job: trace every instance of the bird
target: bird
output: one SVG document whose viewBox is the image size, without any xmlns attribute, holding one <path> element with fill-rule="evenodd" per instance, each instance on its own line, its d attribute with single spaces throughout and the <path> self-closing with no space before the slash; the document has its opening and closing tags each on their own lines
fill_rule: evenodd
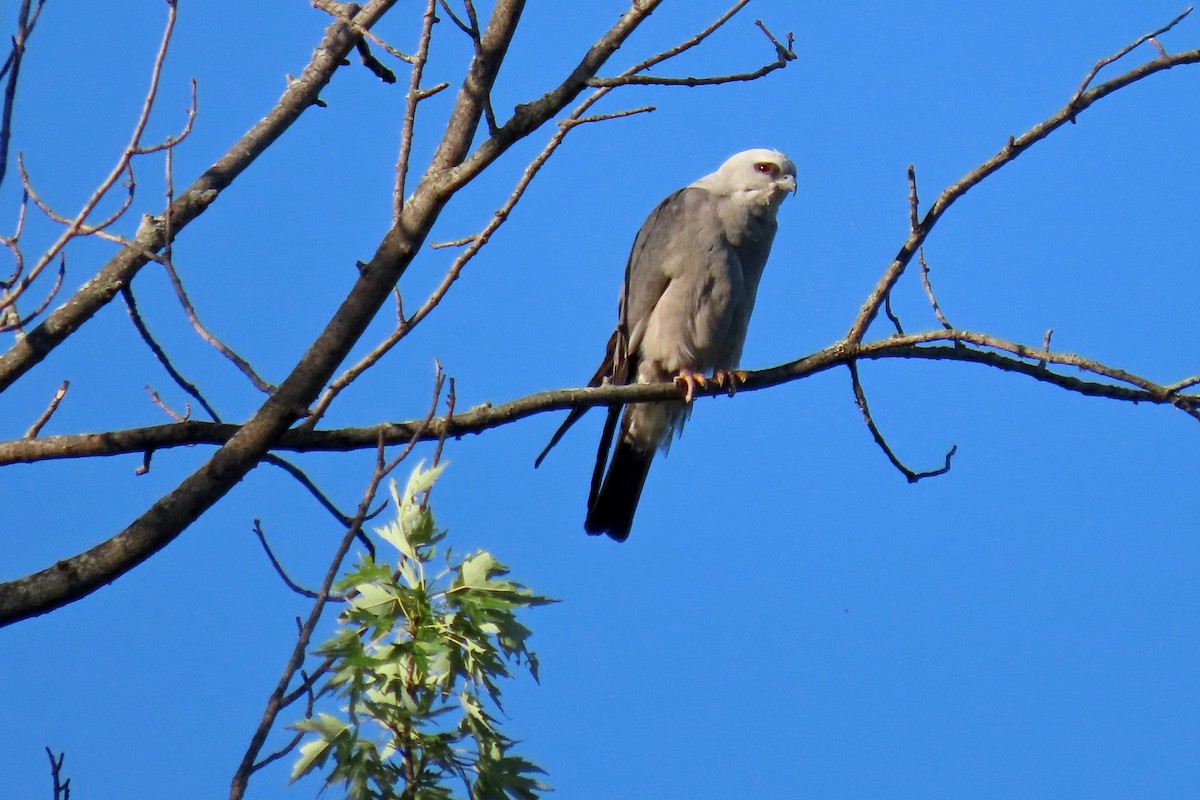
<svg viewBox="0 0 1200 800">
<path fill-rule="evenodd" d="M 618 323 L 607 344 L 605 357 L 588 385 L 675 382 L 685 392 L 682 400 L 632 404 L 609 406 L 590 487 L 584 529 L 590 535 L 605 534 L 619 543 L 627 540 L 649 469 L 658 449 L 666 452 L 690 415 L 694 391 L 714 382 L 731 393 L 746 374 L 737 372 L 759 283 L 777 230 L 776 214 L 785 197 L 797 191 L 796 167 L 790 159 L 776 150 L 757 148 L 735 153 L 714 172 L 669 195 L 653 210 L 636 235 L 627 263 L 618 306 Z M 586 409 L 574 409 L 535 461 L 535 469 Z"/>
</svg>

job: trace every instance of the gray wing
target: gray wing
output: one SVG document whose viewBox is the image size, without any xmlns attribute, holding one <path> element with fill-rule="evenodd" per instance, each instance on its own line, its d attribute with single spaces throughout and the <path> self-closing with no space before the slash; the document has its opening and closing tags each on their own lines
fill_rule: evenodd
<svg viewBox="0 0 1200 800">
<path fill-rule="evenodd" d="M 684 319 L 690 313 L 688 306 L 700 301 L 701 288 L 706 282 L 704 264 L 729 246 L 722 232 L 718 200 L 705 189 L 686 188 L 670 196 L 653 212 L 640 231 L 629 259 L 617 333 L 616 367 L 623 383 L 668 379 L 674 366 L 665 366 L 656 359 L 664 344 L 689 338 Z M 619 542 L 627 540 L 644 484 L 657 449 L 666 441 L 688 410 L 682 403 L 633 404 L 624 411 L 620 433 L 610 451 L 619 407 L 611 407 L 596 459 L 584 528 L 591 535 L 605 534 Z"/>
<path fill-rule="evenodd" d="M 738 357 L 769 237 L 762 248 L 755 231 L 731 229 L 722 212 L 722 198 L 698 187 L 688 187 L 669 196 L 649 215 L 635 239 L 627 264 L 620 302 L 618 324 L 590 386 L 668 380 L 681 368 L 703 371 L 714 367 L 731 368 Z M 628 536 L 644 482 L 657 449 L 668 442 L 690 410 L 681 403 L 635 404 L 626 409 L 617 433 L 622 404 L 610 405 L 594 466 L 584 527 L 589 534 L 604 534 L 623 542 Z M 536 460 L 535 466 L 586 411 L 573 410 Z"/>
<path fill-rule="evenodd" d="M 689 265 L 687 255 L 703 248 L 702 242 L 715 245 L 719 235 L 720 223 L 716 198 L 706 190 L 689 187 L 678 191 L 668 197 L 654 210 L 640 229 L 627 263 L 625 285 L 621 303 L 618 333 L 625 332 L 624 351 L 618 350 L 618 356 L 625 360 L 624 383 L 633 382 L 637 377 L 642 346 L 651 318 L 672 280 L 688 277 Z"/>
<path fill-rule="evenodd" d="M 628 382 L 667 381 L 682 370 L 698 373 L 737 367 L 759 281 L 775 231 L 774 214 L 750 212 L 729 199 L 696 187 L 677 193 L 649 219 L 631 256 L 622 319 L 629 331 L 626 370 Z M 681 402 L 633 403 L 623 411 L 620 433 L 608 459 L 616 411 L 612 408 L 598 455 L 584 527 L 589 534 L 606 534 L 618 542 L 627 539 L 647 475 L 657 449 L 667 447 L 675 433 L 680 431 L 692 407 Z"/>
<path fill-rule="evenodd" d="M 707 198 L 708 193 L 702 190 L 688 188 L 673 193 L 655 208 L 643 224 L 636 237 L 627 262 L 619 306 L 619 322 L 608 342 L 605 356 L 589 383 L 588 387 L 601 386 L 606 380 L 615 385 L 627 384 L 637 379 L 636 353 L 644 334 L 648 319 L 670 280 L 662 268 L 666 255 L 675 244 L 686 237 L 680 235 L 687 226 L 686 221 L 701 195 Z M 535 460 L 535 469 L 572 425 L 582 417 L 588 409 L 573 409 Z M 601 472 L 607 457 L 608 443 L 597 465 Z M 610 408 L 610 418 L 620 411 L 620 405 Z M 611 432 L 603 438 L 612 442 Z M 593 496 L 598 482 L 597 478 L 593 483 Z"/>
</svg>

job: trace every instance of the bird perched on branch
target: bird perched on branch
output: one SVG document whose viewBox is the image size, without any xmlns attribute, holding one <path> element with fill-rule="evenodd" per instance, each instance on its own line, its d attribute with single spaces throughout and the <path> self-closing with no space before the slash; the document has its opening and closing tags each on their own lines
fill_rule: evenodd
<svg viewBox="0 0 1200 800">
<path fill-rule="evenodd" d="M 608 343 L 606 356 L 588 386 L 674 381 L 685 393 L 679 401 L 628 404 L 610 460 L 609 454 L 622 406 L 610 406 L 594 469 L 584 527 L 589 535 L 606 534 L 618 542 L 626 540 L 648 471 L 658 448 L 666 451 L 690 414 L 693 391 L 713 382 L 731 392 L 745 375 L 734 371 L 740 359 L 758 286 L 777 229 L 776 214 L 785 195 L 796 191 L 796 168 L 784 154 L 768 149 L 750 149 L 732 156 L 714 172 L 667 197 L 648 217 L 636 237 L 627 264 L 619 306 L 619 322 Z M 535 462 L 536 466 L 586 410 L 573 410 Z"/>
</svg>

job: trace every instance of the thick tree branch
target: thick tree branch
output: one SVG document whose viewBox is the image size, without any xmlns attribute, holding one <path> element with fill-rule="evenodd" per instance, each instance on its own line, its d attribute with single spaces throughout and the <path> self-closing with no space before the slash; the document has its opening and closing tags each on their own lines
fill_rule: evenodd
<svg viewBox="0 0 1200 800">
<path fill-rule="evenodd" d="M 310 107 L 354 46 L 357 35 L 342 22 L 333 22 L 300 77 L 291 83 L 279 102 L 157 218 L 158 224 L 145 226 L 131 245 L 124 247 L 70 298 L 0 357 L 0 392 L 5 389 L 33 367 L 112 299 L 150 259 L 147 254 L 159 251 L 167 243 L 167 233 L 160 220 L 170 213 L 172 239 L 202 212 L 260 155 Z M 397 0 L 373 0 L 355 16 L 356 25 L 369 29 Z"/>
<path fill-rule="evenodd" d="M 523 7 L 521 0 L 500 0 L 481 38 L 482 46 L 469 67 L 449 123 L 429 167 L 413 195 L 325 329 L 311 345 L 291 373 L 257 412 L 201 467 L 119 533 L 87 551 L 27 577 L 0 584 L 0 624 L 6 624 L 58 608 L 107 584 L 162 549 L 243 478 L 296 420 L 300 418 L 356 342 L 420 248 L 441 211 L 455 191 L 490 164 L 518 140 L 547 122 L 578 94 L 624 40 L 658 3 L 650 0 L 634 5 L 594 47 L 560 88 L 522 110 L 464 162 Z M 353 46 L 355 34 L 343 24 L 335 23 L 343 46 L 339 59 Z M 14 375 L 0 357 L 0 391 L 5 377 Z"/>
<path fill-rule="evenodd" d="M 302 427 L 313 428 L 323 416 L 336 396 L 407 336 L 415 327 L 435 309 L 458 278 L 466 265 L 487 243 L 492 235 L 504 224 L 540 169 L 559 147 L 569 132 L 579 125 L 653 111 L 653 106 L 608 114 L 585 116 L 587 111 L 614 89 L 611 85 L 592 92 L 560 123 L 558 129 L 543 149 L 527 166 L 516 186 L 483 229 L 475 234 L 456 241 L 431 245 L 435 249 L 453 246 L 467 246 L 465 250 L 453 261 L 439 285 L 411 317 L 405 318 L 401 312 L 399 323 L 388 336 L 356 363 L 340 375 L 326 388 Z M 701 32 L 673 47 L 656 54 L 621 73 L 619 77 L 635 75 L 696 47 L 732 18 L 750 0 L 740 0 Z M 477 51 L 482 47 L 477 33 L 471 33 Z M 488 126 L 494 137 L 499 130 L 492 120 Z M 469 6 L 471 22 L 470 28 L 476 25 L 473 8 Z M 775 43 L 774 37 L 759 23 L 766 35 Z M 491 108 L 485 105 L 485 113 Z"/>
<path fill-rule="evenodd" d="M 770 388 L 860 360 L 907 358 L 972 362 L 1030 377 L 1080 394 L 1137 403 L 1172 405 L 1200 421 L 1200 395 L 1181 391 L 1200 382 L 1195 376 L 1172 384 L 1160 384 L 1133 373 L 1073 354 L 1052 352 L 976 332 L 940 329 L 857 344 L 844 340 L 795 361 L 762 370 L 748 372 L 745 382 L 739 384 L 738 394 Z M 498 406 L 487 403 L 443 417 L 329 430 L 290 430 L 282 434 L 271 448 L 276 451 L 317 452 L 361 450 L 376 447 L 380 440 L 389 445 L 449 438 L 481 433 L 541 413 L 630 402 L 679 400 L 681 389 L 673 383 L 659 383 L 543 391 Z M 0 466 L 58 459 L 126 455 L 200 444 L 225 445 L 241 430 L 237 425 L 189 421 L 99 434 L 83 434 L 24 439 L 0 443 Z M 1052 364 L 1090 373 L 1101 380 L 1087 380 L 1053 371 Z M 696 396 L 725 396 L 727 391 L 715 385 L 694 391 Z M 936 346 L 946 341 L 954 346 Z"/>
</svg>

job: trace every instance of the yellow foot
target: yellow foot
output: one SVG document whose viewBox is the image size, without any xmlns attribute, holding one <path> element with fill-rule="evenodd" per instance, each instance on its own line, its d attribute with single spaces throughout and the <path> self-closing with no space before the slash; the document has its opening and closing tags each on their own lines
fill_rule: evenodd
<svg viewBox="0 0 1200 800">
<path fill-rule="evenodd" d="M 737 370 L 731 371 L 715 370 L 713 378 L 714 382 L 720 387 L 726 390 L 730 397 L 734 396 L 738 386 L 746 381 L 748 376 L 746 371 Z"/>
<path fill-rule="evenodd" d="M 703 389 L 707 387 L 707 378 L 702 374 L 698 373 L 694 373 L 688 370 L 681 370 L 679 374 L 674 378 L 674 384 L 685 391 L 684 402 L 689 404 L 693 402 L 695 388 Z"/>
</svg>

